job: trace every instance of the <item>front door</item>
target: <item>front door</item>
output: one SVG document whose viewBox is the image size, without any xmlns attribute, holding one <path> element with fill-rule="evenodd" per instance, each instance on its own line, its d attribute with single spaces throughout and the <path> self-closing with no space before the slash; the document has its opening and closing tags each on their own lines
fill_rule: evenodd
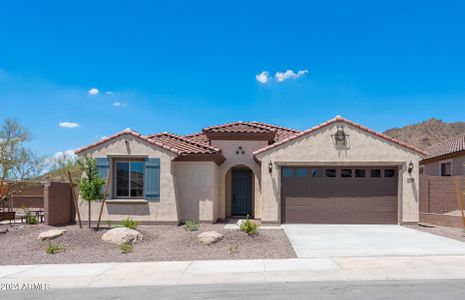
<svg viewBox="0 0 465 300">
<path fill-rule="evenodd" d="M 232 207 L 231 212 L 233 216 L 243 216 L 248 215 L 253 217 L 252 212 L 252 196 L 253 178 L 251 169 L 239 168 L 233 168 L 232 171 Z"/>
</svg>

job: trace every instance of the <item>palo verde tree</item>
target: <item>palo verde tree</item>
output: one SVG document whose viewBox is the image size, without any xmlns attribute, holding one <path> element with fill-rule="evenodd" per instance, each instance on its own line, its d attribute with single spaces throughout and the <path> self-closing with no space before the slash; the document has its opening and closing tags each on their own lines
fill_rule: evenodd
<svg viewBox="0 0 465 300">
<path fill-rule="evenodd" d="M 105 179 L 98 174 L 95 160 L 92 158 L 87 156 L 82 159 L 78 160 L 78 164 L 82 172 L 82 177 L 80 181 L 80 194 L 81 198 L 88 202 L 88 217 L 89 229 L 91 226 L 91 202 L 103 199 L 103 188 L 105 184 Z"/>
<path fill-rule="evenodd" d="M 0 126 L 0 187 L 2 187 L 2 193 L 0 193 L 0 204 L 17 194 L 22 192 L 35 185 L 40 184 L 40 175 L 44 172 L 45 166 L 46 158 L 33 153 L 30 149 L 26 148 L 25 143 L 31 140 L 31 132 L 15 119 L 5 119 Z"/>
</svg>

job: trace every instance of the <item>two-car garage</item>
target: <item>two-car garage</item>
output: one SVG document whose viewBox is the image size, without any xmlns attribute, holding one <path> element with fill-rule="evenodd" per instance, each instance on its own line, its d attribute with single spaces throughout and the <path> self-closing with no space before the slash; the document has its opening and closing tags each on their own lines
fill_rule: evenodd
<svg viewBox="0 0 465 300">
<path fill-rule="evenodd" d="M 326 166 L 322 167 L 302 166 L 282 166 L 281 171 L 281 223 L 361 224 L 398 224 L 398 168 L 390 166 L 372 166 L 368 167 L 360 166 L 350 166 L 338 167 Z"/>
</svg>

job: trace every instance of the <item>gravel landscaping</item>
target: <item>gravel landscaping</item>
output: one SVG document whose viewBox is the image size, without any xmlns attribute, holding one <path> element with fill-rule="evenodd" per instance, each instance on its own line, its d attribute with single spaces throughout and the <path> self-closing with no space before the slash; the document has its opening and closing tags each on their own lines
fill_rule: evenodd
<svg viewBox="0 0 465 300">
<path fill-rule="evenodd" d="M 86 228 L 81 229 L 76 225 L 60 227 L 54 227 L 43 225 L 20 225 L 8 226 L 9 232 L 0 235 L 0 265 L 17 264 L 79 263 L 160 261 L 177 260 L 244 259 L 279 258 L 295 258 L 296 255 L 286 235 L 282 229 L 271 229 L 261 230 L 257 236 L 252 237 L 238 230 L 224 229 L 224 224 L 201 224 L 199 231 L 188 232 L 181 226 L 166 225 L 146 226 L 140 226 L 136 229 L 144 235 L 144 240 L 134 245 L 134 252 L 122 254 L 118 246 L 104 242 L 101 237 L 109 229 L 101 229 L 97 231 Z M 49 242 L 37 240 L 39 233 L 55 228 L 63 229 L 68 232 L 50 242 L 54 244 L 60 244 L 65 246 L 66 250 L 56 254 L 47 254 L 46 249 Z M 204 231 L 216 231 L 224 235 L 223 239 L 216 244 L 204 245 L 198 240 L 197 236 Z"/>
<path fill-rule="evenodd" d="M 465 242 L 465 233 L 463 228 L 449 227 L 440 226 L 428 227 L 417 225 L 403 225 L 406 227 L 433 234 Z"/>
</svg>

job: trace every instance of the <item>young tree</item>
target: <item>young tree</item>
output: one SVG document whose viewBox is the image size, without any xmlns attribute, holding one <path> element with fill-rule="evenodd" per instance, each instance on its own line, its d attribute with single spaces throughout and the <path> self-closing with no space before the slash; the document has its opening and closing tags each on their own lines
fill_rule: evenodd
<svg viewBox="0 0 465 300">
<path fill-rule="evenodd" d="M 5 119 L 0 126 L 0 186 L 5 187 L 0 195 L 0 204 L 17 194 L 22 192 L 35 185 L 40 184 L 39 177 L 43 172 L 45 168 L 45 157 L 35 154 L 23 145 L 32 138 L 29 130 L 17 121 L 12 119 Z"/>
<path fill-rule="evenodd" d="M 79 166 L 83 174 L 83 175 L 80 181 L 80 194 L 83 199 L 88 202 L 88 213 L 89 229 L 91 226 L 91 202 L 98 200 L 103 199 L 103 192 L 102 190 L 105 184 L 104 178 L 98 175 L 95 160 L 92 158 L 87 156 L 78 161 Z"/>
</svg>

